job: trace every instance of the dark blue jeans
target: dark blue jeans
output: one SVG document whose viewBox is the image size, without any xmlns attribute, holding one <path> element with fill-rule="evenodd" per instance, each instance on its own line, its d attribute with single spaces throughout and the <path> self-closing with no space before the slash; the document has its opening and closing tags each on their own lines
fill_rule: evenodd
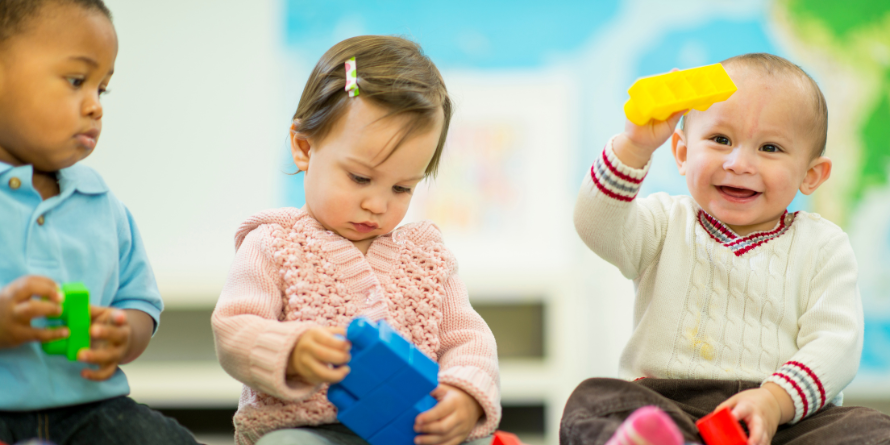
<svg viewBox="0 0 890 445">
<path fill-rule="evenodd" d="M 128 397 L 122 396 L 116 398 L 80 405 L 36 411 L 14 412 L 0 410 L 0 440 L 9 444 L 36 438 L 45 440 L 60 445 L 101 445 L 110 444 L 143 445 L 168 444 L 173 445 L 197 443 L 189 431 L 180 425 L 176 420 L 166 417 L 144 405 L 139 404 Z"/>
</svg>

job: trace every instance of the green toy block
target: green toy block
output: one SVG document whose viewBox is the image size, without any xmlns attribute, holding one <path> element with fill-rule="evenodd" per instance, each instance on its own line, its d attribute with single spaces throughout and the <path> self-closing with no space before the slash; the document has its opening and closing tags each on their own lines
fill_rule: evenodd
<svg viewBox="0 0 890 445">
<path fill-rule="evenodd" d="M 62 313 L 58 316 L 47 316 L 48 328 L 53 329 L 68 327 L 70 333 L 68 338 L 50 341 L 42 344 L 42 348 L 45 353 L 55 355 L 66 355 L 69 361 L 76 361 L 78 352 L 82 349 L 90 349 L 90 333 L 89 291 L 82 282 L 62 284 L 63 301 L 62 306 Z"/>
</svg>

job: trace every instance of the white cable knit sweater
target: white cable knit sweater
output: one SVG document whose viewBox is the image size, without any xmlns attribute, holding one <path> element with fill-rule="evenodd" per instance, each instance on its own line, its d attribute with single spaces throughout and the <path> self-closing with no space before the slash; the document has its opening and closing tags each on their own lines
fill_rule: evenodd
<svg viewBox="0 0 890 445">
<path fill-rule="evenodd" d="M 815 412 L 834 399 L 856 374 L 862 349 L 863 317 L 857 282 L 857 263 L 845 232 L 817 214 L 802 212 L 786 213 L 775 229 L 740 237 L 701 209 L 691 197 L 656 193 L 646 198 L 634 199 L 649 166 L 637 170 L 622 164 L 612 152 L 611 141 L 584 180 L 575 208 L 575 226 L 582 239 L 594 252 L 619 268 L 624 276 L 634 281 L 636 292 L 633 333 L 620 359 L 620 376 L 630 379 L 645 377 L 699 379 L 731 379 L 773 382 L 784 388 L 795 402 L 795 422 Z"/>
</svg>

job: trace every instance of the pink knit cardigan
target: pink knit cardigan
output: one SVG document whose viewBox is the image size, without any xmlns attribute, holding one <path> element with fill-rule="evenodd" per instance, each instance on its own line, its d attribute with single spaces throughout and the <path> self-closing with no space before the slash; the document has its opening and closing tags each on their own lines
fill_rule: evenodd
<svg viewBox="0 0 890 445">
<path fill-rule="evenodd" d="M 236 233 L 236 257 L 212 317 L 217 355 L 224 370 L 244 384 L 235 422 L 237 444 L 253 444 L 265 433 L 278 429 L 336 422 L 336 408 L 326 400 L 327 385 L 313 385 L 286 375 L 287 360 L 302 332 L 313 326 L 346 326 L 356 315 L 385 320 L 440 365 L 439 381 L 462 389 L 477 400 L 485 412 L 468 439 L 484 437 L 492 433 L 501 419 L 498 367 L 495 340 L 486 324 L 470 305 L 464 285 L 457 275 L 457 262 L 444 245 L 439 229 L 430 222 L 413 223 L 374 240 L 365 256 L 348 240 L 326 230 L 302 209 L 284 208 L 261 212 L 245 221 Z"/>
</svg>

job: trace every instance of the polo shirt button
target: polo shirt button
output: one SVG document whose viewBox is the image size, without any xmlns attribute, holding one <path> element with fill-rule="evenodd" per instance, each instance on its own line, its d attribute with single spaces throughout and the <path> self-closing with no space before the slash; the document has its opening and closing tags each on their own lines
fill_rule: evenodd
<svg viewBox="0 0 890 445">
<path fill-rule="evenodd" d="M 44 225 L 45 219 L 43 215 L 42 215 L 38 217 L 37 220 L 38 225 Z"/>
<path fill-rule="evenodd" d="M 20 179 L 16 177 L 12 177 L 9 181 L 9 187 L 14 190 L 18 189 L 21 185 L 21 181 Z"/>
</svg>

